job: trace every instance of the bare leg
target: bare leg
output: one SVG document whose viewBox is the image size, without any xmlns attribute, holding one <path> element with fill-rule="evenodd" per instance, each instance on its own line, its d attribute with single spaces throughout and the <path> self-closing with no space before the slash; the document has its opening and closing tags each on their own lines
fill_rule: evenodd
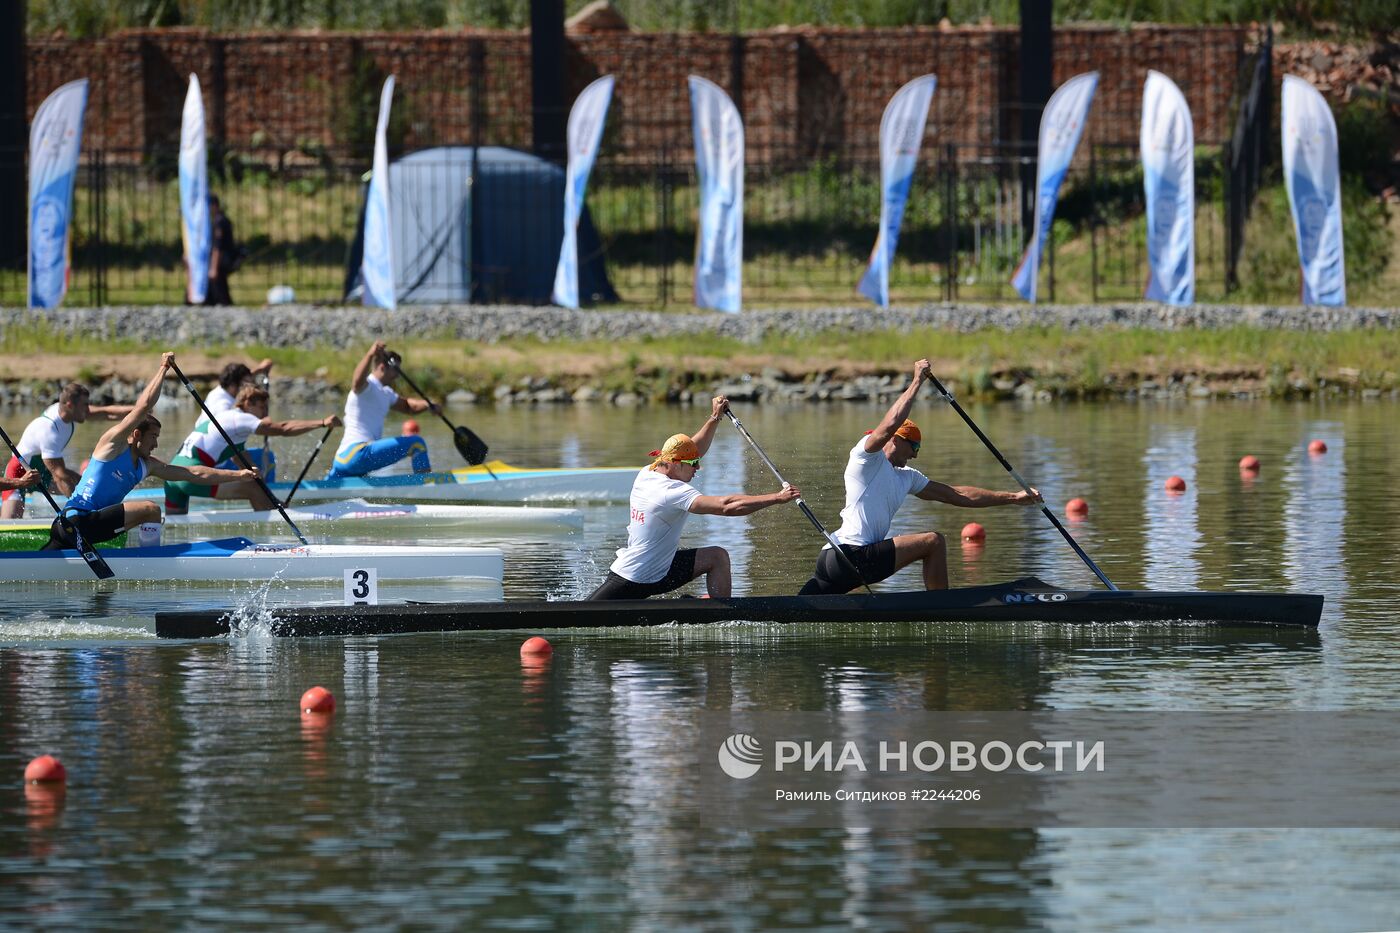
<svg viewBox="0 0 1400 933">
<path fill-rule="evenodd" d="M 894 538 L 896 571 L 919 559 L 923 561 L 923 580 L 925 588 L 929 590 L 948 589 L 948 578 L 945 540 L 941 534 L 934 532 L 903 535 Z"/>
<path fill-rule="evenodd" d="M 128 501 L 123 503 L 124 519 L 124 530 L 129 530 L 143 523 L 153 523 L 161 521 L 161 506 L 155 502 L 147 501 L 136 502 Z"/>
<path fill-rule="evenodd" d="M 254 510 L 265 511 L 273 508 L 273 503 L 257 484 L 251 481 L 220 485 L 214 498 L 221 500 L 230 499 L 246 499 Z"/>
<path fill-rule="evenodd" d="M 20 493 L 16 491 L 0 505 L 0 517 L 5 518 L 22 518 L 24 511 L 24 501 Z"/>
<path fill-rule="evenodd" d="M 705 575 L 708 595 L 713 598 L 729 598 L 732 592 L 732 575 L 729 555 L 723 547 L 709 546 L 698 549 L 694 569 L 696 577 Z"/>
</svg>

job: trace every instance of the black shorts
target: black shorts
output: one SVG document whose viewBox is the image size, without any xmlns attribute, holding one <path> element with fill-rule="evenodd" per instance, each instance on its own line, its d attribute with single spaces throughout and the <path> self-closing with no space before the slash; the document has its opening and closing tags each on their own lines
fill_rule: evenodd
<svg viewBox="0 0 1400 933">
<path fill-rule="evenodd" d="M 893 538 L 888 538 L 873 544 L 860 546 L 841 544 L 842 551 L 859 570 L 859 576 L 852 570 L 849 563 L 840 559 L 831 548 L 823 549 L 818 558 L 814 575 L 799 591 L 799 595 L 844 594 L 861 587 L 862 583 L 871 584 L 884 580 L 895 573 L 895 547 Z"/>
<path fill-rule="evenodd" d="M 73 524 L 88 546 L 95 546 L 116 537 L 125 527 L 124 503 L 119 502 L 99 510 L 89 512 L 69 513 L 66 517 L 67 522 Z M 56 518 L 52 524 L 50 538 L 41 550 L 73 549 L 78 546 L 64 526 L 64 519 Z"/>
<path fill-rule="evenodd" d="M 642 599 L 672 591 L 688 583 L 695 578 L 696 549 L 678 550 L 667 573 L 661 580 L 647 584 L 633 582 L 610 571 L 604 582 L 589 596 L 588 600 L 627 600 Z"/>
</svg>

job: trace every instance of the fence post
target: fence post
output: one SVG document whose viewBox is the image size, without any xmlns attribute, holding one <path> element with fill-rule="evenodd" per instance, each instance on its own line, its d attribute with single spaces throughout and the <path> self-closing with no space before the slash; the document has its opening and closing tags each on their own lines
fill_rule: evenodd
<svg viewBox="0 0 1400 933">
<path fill-rule="evenodd" d="M 1098 289 L 1099 277 L 1097 259 L 1097 232 L 1099 217 L 1099 204 L 1097 182 L 1095 146 L 1091 143 L 1089 147 L 1089 168 L 1091 255 L 1091 297 L 1092 303 L 1097 303 L 1099 299 Z"/>
<path fill-rule="evenodd" d="M 670 169 L 669 146 L 663 145 L 656 174 L 657 214 L 657 227 L 656 250 L 659 274 L 658 279 L 658 300 L 662 309 L 668 306 L 670 295 L 671 256 L 670 251 L 671 213 L 671 196 L 672 182 Z"/>
<path fill-rule="evenodd" d="M 950 143 L 945 146 L 944 164 L 945 190 L 945 232 L 947 243 L 947 253 L 945 263 L 944 300 L 950 303 L 956 299 L 957 269 L 957 191 L 958 169 L 955 145 Z"/>
</svg>

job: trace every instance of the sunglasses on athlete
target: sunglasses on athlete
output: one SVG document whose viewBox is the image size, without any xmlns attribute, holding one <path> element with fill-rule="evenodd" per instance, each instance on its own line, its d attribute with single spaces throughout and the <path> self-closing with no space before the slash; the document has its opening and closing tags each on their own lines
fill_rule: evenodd
<svg viewBox="0 0 1400 933">
<path fill-rule="evenodd" d="M 682 459 L 673 462 L 689 465 L 698 471 L 700 467 L 701 458 L 696 458 L 692 459 Z"/>
</svg>

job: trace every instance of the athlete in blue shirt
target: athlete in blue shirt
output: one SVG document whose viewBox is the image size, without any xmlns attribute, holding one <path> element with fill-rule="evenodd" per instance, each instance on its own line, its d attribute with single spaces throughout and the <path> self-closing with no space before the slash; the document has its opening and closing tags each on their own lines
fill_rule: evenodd
<svg viewBox="0 0 1400 933">
<path fill-rule="evenodd" d="M 124 497 L 149 474 L 167 480 L 213 484 L 251 480 L 258 474 L 251 470 L 225 470 L 204 466 L 174 466 L 151 456 L 159 441 L 161 423 L 152 413 L 160 396 L 162 383 L 174 359 L 174 353 L 162 354 L 161 365 L 127 415 L 101 437 L 89 462 L 61 514 L 52 524 L 50 540 L 42 549 L 51 550 L 77 547 L 68 526 L 74 526 L 87 544 L 96 545 L 140 524 L 161 522 L 161 509 L 157 502 L 123 502 Z"/>
</svg>

